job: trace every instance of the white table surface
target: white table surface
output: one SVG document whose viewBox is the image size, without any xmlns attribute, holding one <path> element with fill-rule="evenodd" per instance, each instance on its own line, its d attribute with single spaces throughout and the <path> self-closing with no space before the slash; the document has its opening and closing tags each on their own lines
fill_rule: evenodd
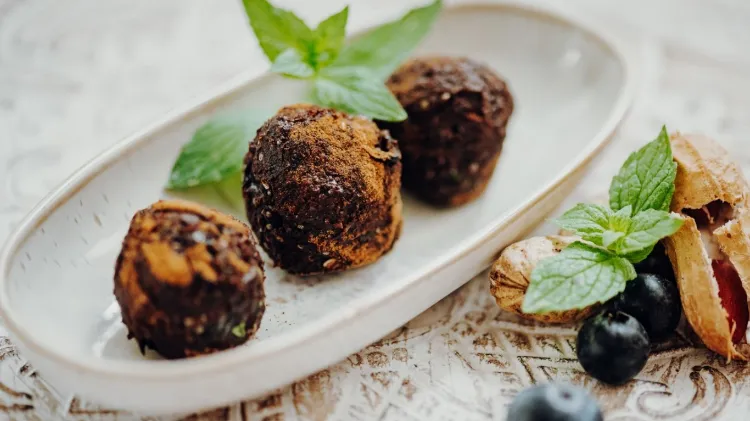
<svg viewBox="0 0 750 421">
<path fill-rule="evenodd" d="M 33 205 L 79 166 L 120 139 L 177 106 L 246 69 L 267 66 L 246 24 L 239 1 L 229 0 L 0 0 L 0 243 Z M 373 420 L 502 419 L 503 407 L 514 391 L 487 388 L 488 376 L 517 376 L 503 361 L 503 344 L 487 343 L 489 331 L 507 333 L 487 292 L 485 279 L 477 279 L 383 341 L 352 356 L 345 361 L 262 400 L 250 401 L 187 419 L 215 420 L 350 419 Z M 618 135 L 567 203 L 584 200 L 605 192 L 606 183 L 627 152 L 655 135 L 662 123 L 674 130 L 703 132 L 720 140 L 749 172 L 750 168 L 750 2 L 739 0 L 681 0 L 645 1 L 567 0 L 564 6 L 572 13 L 603 21 L 613 31 L 638 46 L 644 79 L 634 107 Z M 750 368 L 739 364 L 726 365 L 705 350 L 677 347 L 648 366 L 647 379 L 620 391 L 589 385 L 598 394 L 610 420 L 734 420 L 750 411 L 750 387 L 743 380 Z M 135 415 L 116 412 L 54 393 L 14 349 L 0 326 L 0 420 L 118 420 L 141 419 Z M 560 332 L 562 348 L 551 345 L 551 366 L 522 363 L 529 375 L 516 382 L 519 388 L 527 386 L 537 372 L 586 382 L 566 362 L 572 351 L 564 345 L 573 333 Z M 313 21 L 348 2 L 337 0 L 285 0 L 277 3 L 296 9 Z M 643 396 L 651 390 L 669 397 L 661 411 Z M 687 374 L 695 388 L 670 390 L 670 383 Z M 394 11 L 406 7 L 403 0 L 379 0 L 381 8 Z M 366 12 L 368 0 L 353 0 L 353 19 Z M 532 3 L 553 3 L 560 8 L 563 2 L 540 0 Z"/>
</svg>

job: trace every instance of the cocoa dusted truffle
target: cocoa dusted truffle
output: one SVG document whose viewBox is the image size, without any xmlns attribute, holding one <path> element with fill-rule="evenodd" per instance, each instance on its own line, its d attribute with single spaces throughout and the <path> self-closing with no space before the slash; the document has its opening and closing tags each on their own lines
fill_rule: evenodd
<svg viewBox="0 0 750 421">
<path fill-rule="evenodd" d="M 387 129 L 398 142 L 403 154 L 403 183 L 408 190 L 426 202 L 440 206 L 457 206 L 471 201 L 483 193 L 497 163 L 506 134 L 506 126 L 513 110 L 513 99 L 505 82 L 487 66 L 466 58 L 428 57 L 415 59 L 406 63 L 389 78 L 387 85 L 408 113 L 408 120 L 399 123 L 379 122 L 380 127 Z"/>
<path fill-rule="evenodd" d="M 402 225 L 400 188 L 401 162 L 397 144 L 386 131 L 381 131 L 371 120 L 316 106 L 300 104 L 284 107 L 260 128 L 246 155 L 243 188 L 248 218 L 261 245 L 276 264 L 290 273 L 304 275 L 339 271 L 362 266 L 373 262 L 391 249 L 399 234 Z"/>
<path fill-rule="evenodd" d="M 247 341 L 258 329 L 265 307 L 263 263 L 253 243 L 249 227 L 229 216 L 193 203 L 178 201 L 160 201 L 134 215 L 116 264 L 114 293 L 121 308 L 123 321 L 129 330 L 129 337 L 137 340 L 142 351 L 147 347 L 170 359 L 187 357 L 210 353 L 239 345 Z"/>
</svg>

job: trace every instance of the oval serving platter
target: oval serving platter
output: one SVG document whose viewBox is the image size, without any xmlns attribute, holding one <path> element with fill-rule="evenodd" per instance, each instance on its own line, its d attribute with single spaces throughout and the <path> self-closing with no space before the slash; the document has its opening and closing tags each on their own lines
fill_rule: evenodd
<svg viewBox="0 0 750 421">
<path fill-rule="evenodd" d="M 508 80 L 517 105 L 497 169 L 486 192 L 475 202 L 452 210 L 436 210 L 405 196 L 403 233 L 391 253 L 366 268 L 326 277 L 297 278 L 269 267 L 266 285 L 268 306 L 258 335 L 244 346 L 212 355 L 168 362 L 150 354 L 142 357 L 134 341 L 129 341 L 111 290 L 114 262 L 132 213 L 169 194 L 161 190 L 181 145 L 190 138 L 195 129 L 216 113 L 250 107 L 277 107 L 304 99 L 303 85 L 272 75 L 240 77 L 190 107 L 125 140 L 83 167 L 32 211 L 15 232 L 0 258 L 0 302 L 4 321 L 17 345 L 40 373 L 62 393 L 74 393 L 112 407 L 151 413 L 194 411 L 260 395 L 337 362 L 410 320 L 486 268 L 499 250 L 541 221 L 576 184 L 587 164 L 606 143 L 629 107 L 633 89 L 633 72 L 620 46 L 587 27 L 544 11 L 505 3 L 464 1 L 446 8 L 417 54 L 465 55 L 486 62 Z M 209 191 L 194 197 L 221 208 Z M 223 209 L 242 217 L 242 209 L 227 204 Z"/>
</svg>

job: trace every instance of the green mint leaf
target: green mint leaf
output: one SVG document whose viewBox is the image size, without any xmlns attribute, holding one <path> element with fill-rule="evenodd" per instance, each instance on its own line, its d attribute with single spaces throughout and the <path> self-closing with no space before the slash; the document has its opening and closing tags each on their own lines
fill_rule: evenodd
<svg viewBox="0 0 750 421">
<path fill-rule="evenodd" d="M 184 189 L 201 185 L 216 183 L 241 170 L 243 163 L 243 158 L 248 146 L 248 142 L 252 140 L 256 131 L 268 117 L 267 113 L 243 111 L 214 117 L 197 130 L 190 141 L 184 145 L 171 171 L 167 185 L 168 189 Z"/>
<path fill-rule="evenodd" d="M 610 219 L 609 224 L 610 229 L 620 232 L 627 232 L 631 223 L 632 207 L 633 206 L 629 205 L 613 213 Z"/>
<path fill-rule="evenodd" d="M 570 231 L 579 236 L 584 240 L 598 245 L 602 245 L 602 235 L 609 227 L 610 219 L 613 213 L 609 208 L 599 205 L 580 203 L 565 213 L 558 219 L 554 222 L 561 228 Z"/>
<path fill-rule="evenodd" d="M 658 241 L 677 232 L 682 225 L 684 221 L 679 215 L 659 210 L 649 209 L 636 214 L 632 219 L 626 234 L 620 238 L 609 248 L 619 255 L 623 256 L 632 254 L 653 247 Z"/>
<path fill-rule="evenodd" d="M 629 156 L 617 175 L 613 178 L 610 188 L 610 206 L 615 212 L 631 204 L 633 214 L 649 209 L 667 211 L 669 208 L 674 191 L 674 183 L 677 165 L 673 160 L 671 147 L 668 134 L 664 126 L 657 138 Z"/>
<path fill-rule="evenodd" d="M 582 242 L 575 242 L 566 248 L 558 255 L 542 260 L 532 273 L 532 278 L 521 309 L 526 313 L 542 313 L 583 308 L 599 302 L 603 302 L 613 297 L 625 288 L 626 282 L 636 277 L 635 269 L 629 261 L 610 252 Z"/>
<path fill-rule="evenodd" d="M 332 66 L 341 67 L 365 67 L 369 69 L 381 80 L 385 80 L 409 55 L 429 31 L 440 12 L 442 7 L 442 0 L 437 0 L 428 6 L 411 10 L 399 20 L 381 26 L 354 40 L 345 46 Z"/>
<path fill-rule="evenodd" d="M 625 233 L 618 231 L 606 230 L 602 235 L 602 246 L 608 249 L 616 242 L 620 239 L 625 236 Z"/>
<path fill-rule="evenodd" d="M 313 76 L 315 72 L 314 68 L 309 65 L 297 50 L 291 48 L 286 50 L 277 56 L 270 69 L 272 72 L 282 74 L 286 76 L 305 79 Z"/>
<path fill-rule="evenodd" d="M 304 59 L 308 61 L 315 39 L 313 32 L 305 23 L 292 12 L 275 7 L 266 0 L 242 0 L 251 26 L 262 49 L 271 62 L 275 62 L 279 55 L 290 48 L 297 50 Z"/>
<path fill-rule="evenodd" d="M 231 331 L 232 334 L 240 338 L 245 338 L 247 334 L 246 325 L 244 321 L 239 324 L 233 327 Z"/>
<path fill-rule="evenodd" d="M 653 251 L 656 244 L 639 251 L 620 256 L 625 258 L 631 262 L 631 263 L 635 264 L 639 263 L 647 258 Z"/>
<path fill-rule="evenodd" d="M 314 53 L 316 69 L 320 69 L 326 66 L 336 59 L 343 46 L 345 38 L 345 30 L 348 18 L 349 8 L 348 6 L 339 12 L 329 17 L 320 23 L 314 31 L 315 39 Z"/>
<path fill-rule="evenodd" d="M 316 78 L 313 90 L 313 96 L 319 105 L 335 108 L 356 115 L 363 115 L 375 119 L 387 121 L 403 121 L 408 116 L 397 100 L 387 88 L 382 81 L 372 75 L 367 69 L 359 68 L 327 68 Z"/>
</svg>

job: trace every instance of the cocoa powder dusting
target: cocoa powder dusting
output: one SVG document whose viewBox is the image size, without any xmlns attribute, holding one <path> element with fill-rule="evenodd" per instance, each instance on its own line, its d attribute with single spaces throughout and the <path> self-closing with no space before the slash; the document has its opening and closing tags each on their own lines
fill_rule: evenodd
<svg viewBox="0 0 750 421">
<path fill-rule="evenodd" d="M 371 263 L 390 250 L 400 231 L 401 219 L 400 175 L 401 171 L 400 152 L 396 142 L 370 120 L 315 106 L 300 104 L 283 108 L 262 126 L 246 154 L 243 188 L 248 218 L 262 246 L 277 265 L 293 274 L 310 274 L 339 271 Z"/>
</svg>

